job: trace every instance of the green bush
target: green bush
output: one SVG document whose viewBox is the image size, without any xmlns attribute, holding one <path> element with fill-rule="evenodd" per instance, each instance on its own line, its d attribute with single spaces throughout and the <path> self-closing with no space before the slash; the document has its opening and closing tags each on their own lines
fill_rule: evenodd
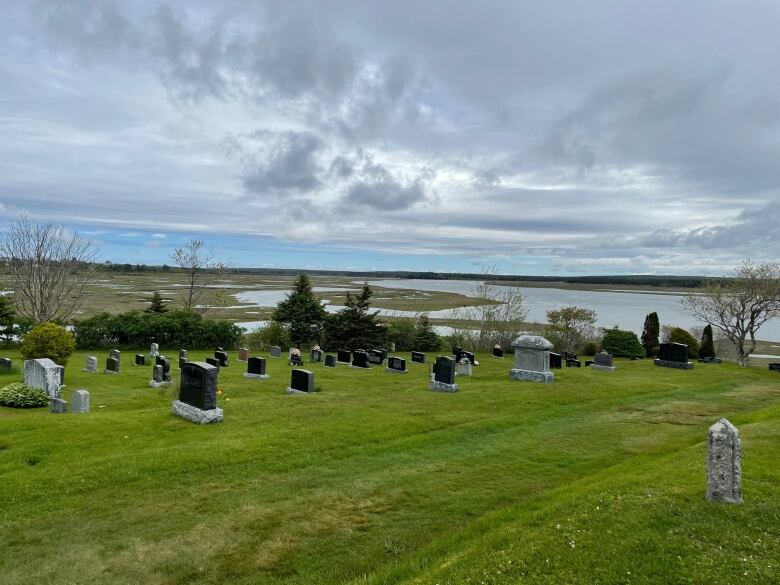
<svg viewBox="0 0 780 585">
<path fill-rule="evenodd" d="M 716 356 L 716 354 L 714 346 L 712 326 L 708 324 L 703 330 L 701 342 L 699 349 L 699 357 L 704 358 L 712 358 Z"/>
<path fill-rule="evenodd" d="M 273 346 L 279 346 L 282 350 L 286 350 L 290 348 L 290 337 L 286 328 L 279 321 L 272 321 L 263 327 L 255 331 L 244 336 L 244 342 L 247 348 L 252 351 L 267 351 Z"/>
<path fill-rule="evenodd" d="M 697 342 L 693 335 L 684 329 L 676 327 L 671 330 L 669 341 L 675 343 L 680 343 L 688 346 L 688 353 L 690 358 L 698 358 L 699 347 Z"/>
<path fill-rule="evenodd" d="M 599 342 L 593 341 L 588 341 L 582 346 L 581 353 L 587 356 L 592 356 L 598 353 L 600 346 Z"/>
<path fill-rule="evenodd" d="M 49 404 L 49 398 L 43 390 L 18 382 L 7 385 L 0 390 L 0 405 L 16 408 L 33 408 L 44 407 Z"/>
<path fill-rule="evenodd" d="M 73 334 L 62 327 L 53 323 L 44 323 L 36 326 L 24 336 L 20 348 L 21 355 L 26 359 L 49 358 L 59 365 L 66 366 L 70 356 L 76 348 L 76 342 Z"/>
<path fill-rule="evenodd" d="M 641 358 L 646 357 L 646 351 L 641 344 L 635 333 L 628 331 L 624 331 L 616 328 L 606 330 L 602 342 L 602 346 L 604 350 L 616 357 Z"/>
</svg>

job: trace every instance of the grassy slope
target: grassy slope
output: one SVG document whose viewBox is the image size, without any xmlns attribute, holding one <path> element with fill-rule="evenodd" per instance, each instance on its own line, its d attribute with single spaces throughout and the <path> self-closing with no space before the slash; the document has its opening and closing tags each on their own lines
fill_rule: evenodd
<svg viewBox="0 0 780 585">
<path fill-rule="evenodd" d="M 92 393 L 92 414 L 53 416 L 44 411 L 0 411 L 0 583 L 350 583 L 776 583 L 780 553 L 780 378 L 766 371 L 722 364 L 687 372 L 653 368 L 649 362 L 618 362 L 619 371 L 561 370 L 553 386 L 508 381 L 509 360 L 486 359 L 456 395 L 426 392 L 427 366 L 411 366 L 407 376 L 313 366 L 322 393 L 310 396 L 283 396 L 290 374 L 282 360 L 270 360 L 271 381 L 252 381 L 241 378 L 242 364 L 235 363 L 220 373 L 220 384 L 227 398 L 225 423 L 203 428 L 170 416 L 170 396 L 146 387 L 152 367 L 132 368 L 132 352 L 124 352 L 123 373 L 118 377 L 80 373 L 85 354 L 74 355 L 67 373 L 68 390 L 86 386 Z M 723 506 L 704 503 L 704 441 L 708 426 L 723 415 L 737 424 L 743 435 L 744 506 Z"/>
</svg>

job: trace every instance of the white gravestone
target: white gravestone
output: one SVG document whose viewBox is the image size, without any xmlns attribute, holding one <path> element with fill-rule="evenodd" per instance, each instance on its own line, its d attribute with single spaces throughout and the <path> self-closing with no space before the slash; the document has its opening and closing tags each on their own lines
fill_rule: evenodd
<svg viewBox="0 0 780 585">
<path fill-rule="evenodd" d="M 24 380 L 25 384 L 41 389 L 51 398 L 61 398 L 61 384 L 64 367 L 58 365 L 49 358 L 40 358 L 24 361 Z"/>
<path fill-rule="evenodd" d="M 708 435 L 707 471 L 708 478 L 706 498 L 710 501 L 729 503 L 742 503 L 741 482 L 741 444 L 738 430 L 727 419 L 723 418 L 709 428 Z"/>
</svg>

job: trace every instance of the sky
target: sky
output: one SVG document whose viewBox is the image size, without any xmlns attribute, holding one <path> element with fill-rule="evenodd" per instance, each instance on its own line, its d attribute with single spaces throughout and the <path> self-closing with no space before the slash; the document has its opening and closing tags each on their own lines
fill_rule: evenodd
<svg viewBox="0 0 780 585">
<path fill-rule="evenodd" d="M 171 252 L 192 238 L 205 240 L 217 258 L 234 267 L 477 272 L 486 264 L 504 273 L 549 275 L 656 274 L 723 274 L 745 259 L 776 260 L 780 247 L 780 7 L 779 1 L 524 1 L 407 0 L 156 2 L 50 0 L 3 3 L 0 30 L 0 227 L 23 213 L 40 222 L 59 222 L 97 242 L 100 260 L 153 264 L 169 263 Z"/>
</svg>

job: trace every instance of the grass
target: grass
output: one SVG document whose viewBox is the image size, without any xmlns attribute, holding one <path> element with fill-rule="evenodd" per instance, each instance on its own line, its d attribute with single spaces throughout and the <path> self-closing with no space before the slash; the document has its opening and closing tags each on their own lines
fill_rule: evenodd
<svg viewBox="0 0 780 585">
<path fill-rule="evenodd" d="M 81 373 L 86 353 L 73 355 L 66 376 L 65 399 L 78 387 L 91 390 L 90 415 L 50 415 L 47 411 L 0 408 L 0 578 L 2 584 L 79 583 L 248 583 L 355 584 L 416 583 L 776 583 L 780 567 L 780 377 L 768 371 L 725 364 L 682 371 L 654 368 L 651 363 L 617 360 L 614 374 L 575 368 L 560 370 L 553 386 L 507 380 L 511 361 L 484 357 L 473 378 L 463 379 L 457 395 L 427 392 L 428 366 L 409 363 L 407 375 L 312 365 L 320 394 L 284 396 L 290 369 L 282 359 L 269 359 L 270 381 L 244 380 L 238 361 L 220 372 L 226 422 L 203 428 L 170 415 L 171 394 L 147 387 L 152 367 L 135 368 L 126 350 L 121 376 Z M 704 502 L 706 429 L 723 415 L 739 427 L 743 442 L 743 506 L 726 506 Z M 0 377 L 0 385 L 18 379 L 18 373 Z M 205 358 L 205 352 L 190 351 L 191 359 Z"/>
</svg>

